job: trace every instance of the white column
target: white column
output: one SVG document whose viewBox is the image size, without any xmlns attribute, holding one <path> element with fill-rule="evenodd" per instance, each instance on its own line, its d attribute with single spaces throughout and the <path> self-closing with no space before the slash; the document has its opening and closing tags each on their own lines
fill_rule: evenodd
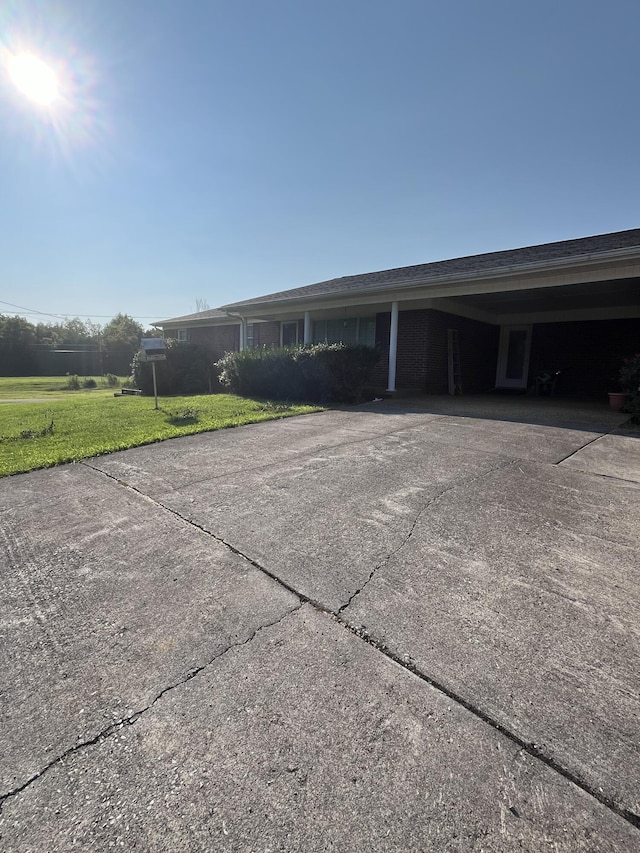
<svg viewBox="0 0 640 853">
<path fill-rule="evenodd" d="M 312 329 L 310 313 L 309 311 L 305 311 L 304 316 L 304 345 L 312 343 Z"/>
<path fill-rule="evenodd" d="M 245 320 L 241 318 L 239 328 L 239 350 L 242 351 L 246 348 L 246 339 Z"/>
<path fill-rule="evenodd" d="M 395 391 L 397 347 L 398 321 L 398 302 L 392 302 L 389 345 L 388 391 Z"/>
</svg>

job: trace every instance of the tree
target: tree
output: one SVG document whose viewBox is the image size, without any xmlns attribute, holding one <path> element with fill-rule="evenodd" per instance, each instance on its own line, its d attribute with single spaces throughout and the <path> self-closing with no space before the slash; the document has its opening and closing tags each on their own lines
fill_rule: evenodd
<svg viewBox="0 0 640 853">
<path fill-rule="evenodd" d="M 34 368 L 34 345 L 36 341 L 36 331 L 34 326 L 24 318 L 0 315 L 0 374 L 9 376 L 32 375 Z"/>
<path fill-rule="evenodd" d="M 101 336 L 102 344 L 105 354 L 105 369 L 109 372 L 119 375 L 124 375 L 128 373 L 135 354 L 140 348 L 140 340 L 144 335 L 143 327 L 136 321 L 126 314 L 119 313 L 103 327 Z"/>
</svg>

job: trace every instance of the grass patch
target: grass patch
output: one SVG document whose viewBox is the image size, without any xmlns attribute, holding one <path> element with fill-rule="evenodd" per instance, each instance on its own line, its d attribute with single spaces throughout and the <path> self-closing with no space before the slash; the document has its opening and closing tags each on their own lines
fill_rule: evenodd
<svg viewBox="0 0 640 853">
<path fill-rule="evenodd" d="M 99 389 L 65 393 L 62 399 L 52 399 L 44 403 L 0 403 L 0 477 L 79 460 L 106 453 L 160 441 L 170 438 L 318 411 L 319 406 L 276 404 L 224 394 L 159 399 L 159 409 L 155 411 L 153 398 L 131 396 L 114 398 L 112 389 Z M 52 378 L 38 378 L 29 387 L 38 387 L 34 397 L 47 396 L 38 383 L 53 383 Z M 26 396 L 12 391 L 5 399 Z M 60 377 L 58 383 L 65 383 L 69 377 Z M 26 381 L 15 379 L 16 383 Z"/>
<path fill-rule="evenodd" d="M 51 377 L 0 377 L 0 401 L 8 399 L 25 399 L 40 398 L 44 399 L 67 396 L 71 390 L 70 385 L 74 377 L 66 375 Z M 106 396 L 113 394 L 114 387 L 109 385 L 112 380 L 107 377 L 75 377 L 78 381 L 78 390 L 73 390 L 74 396 L 87 393 Z M 96 386 L 83 387 L 83 384 L 94 378 Z M 121 384 L 126 381 L 124 377 L 119 379 L 114 377 L 117 383 Z"/>
</svg>

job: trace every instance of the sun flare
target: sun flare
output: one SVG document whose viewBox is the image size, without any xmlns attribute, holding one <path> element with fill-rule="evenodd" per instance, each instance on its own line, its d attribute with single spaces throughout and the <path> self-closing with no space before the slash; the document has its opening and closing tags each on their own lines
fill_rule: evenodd
<svg viewBox="0 0 640 853">
<path fill-rule="evenodd" d="M 19 91 L 31 100 L 44 106 L 49 106 L 60 96 L 55 72 L 42 60 L 31 54 L 19 54 L 11 57 L 8 64 L 9 75 Z"/>
</svg>

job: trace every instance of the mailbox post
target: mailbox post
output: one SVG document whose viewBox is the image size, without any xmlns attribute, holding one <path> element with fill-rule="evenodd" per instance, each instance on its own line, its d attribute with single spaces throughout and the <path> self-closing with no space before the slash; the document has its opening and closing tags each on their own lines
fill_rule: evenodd
<svg viewBox="0 0 640 853">
<path fill-rule="evenodd" d="M 141 346 L 139 356 L 141 362 L 150 362 L 152 366 L 153 384 L 154 388 L 155 408 L 157 411 L 158 407 L 157 385 L 156 378 L 156 362 L 166 360 L 166 345 L 163 339 L 159 338 L 148 338 L 146 339 L 141 339 Z"/>
</svg>

